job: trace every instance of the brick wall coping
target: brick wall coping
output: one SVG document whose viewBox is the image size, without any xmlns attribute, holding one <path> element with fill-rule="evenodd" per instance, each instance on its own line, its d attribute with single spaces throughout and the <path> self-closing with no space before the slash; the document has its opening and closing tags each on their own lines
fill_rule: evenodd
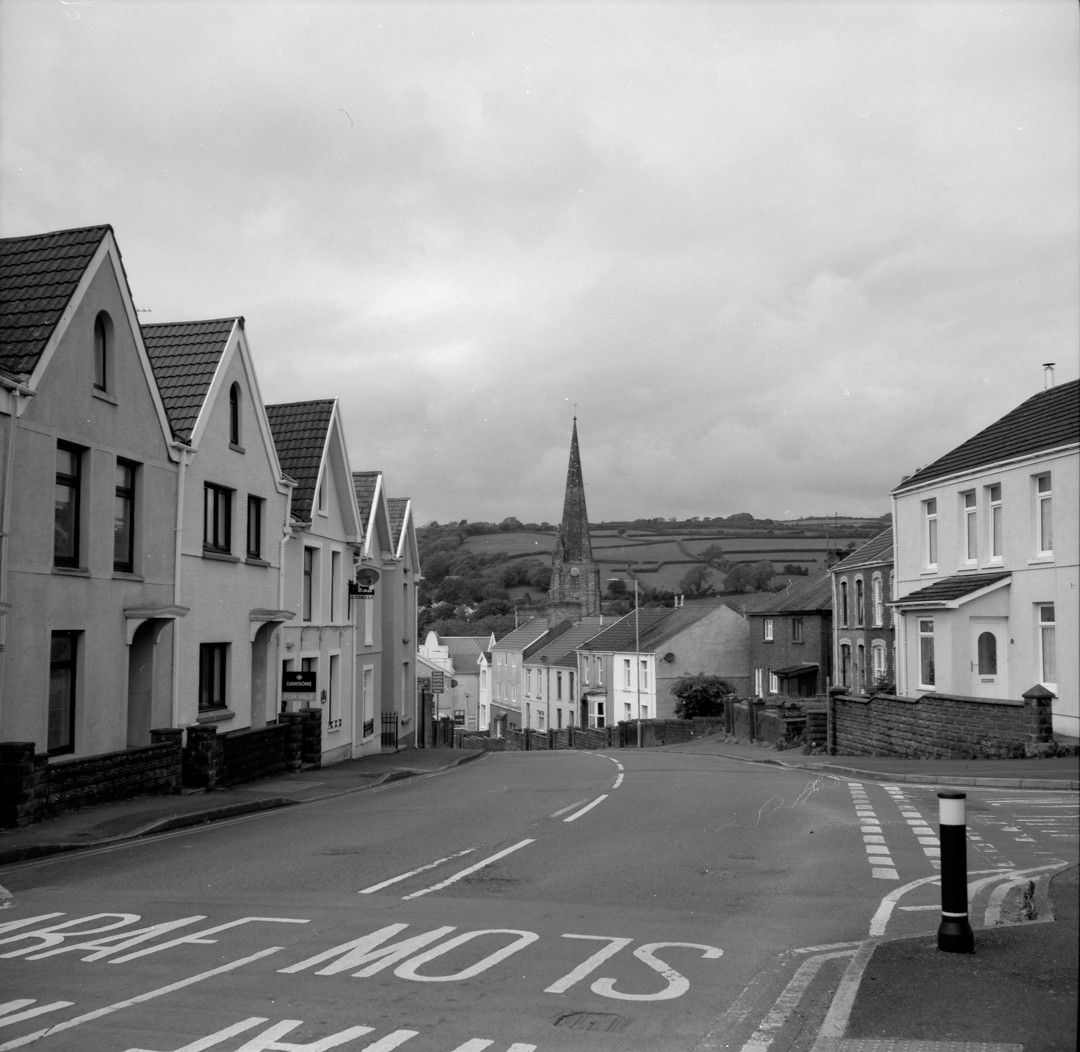
<svg viewBox="0 0 1080 1052">
<path fill-rule="evenodd" d="M 853 702 L 861 704 L 867 704 L 876 699 L 915 705 L 924 700 L 954 701 L 969 704 L 980 704 L 992 706 L 1022 708 L 1025 703 L 1023 699 L 1004 699 L 956 695 L 937 692 L 928 692 L 918 697 L 910 697 L 877 693 L 866 695 L 854 695 L 843 693 L 834 694 L 835 698 L 847 702 Z"/>
</svg>

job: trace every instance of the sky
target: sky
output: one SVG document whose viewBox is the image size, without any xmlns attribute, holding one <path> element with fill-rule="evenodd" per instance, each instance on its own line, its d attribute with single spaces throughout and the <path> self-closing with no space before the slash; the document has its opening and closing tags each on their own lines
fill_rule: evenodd
<svg viewBox="0 0 1080 1052">
<path fill-rule="evenodd" d="M 1045 387 L 1043 362 L 1054 362 L 1058 384 L 1080 373 L 1080 6 L 1072 0 L 479 0 L 350 0 L 0 0 L 0 237 L 111 223 L 138 310 L 151 323 L 243 315 L 264 403 L 339 397 L 353 470 L 384 470 L 389 495 L 413 498 L 415 521 L 559 521 L 575 415 L 590 520 L 707 516 L 883 515 L 900 479 L 935 459 Z"/>
</svg>

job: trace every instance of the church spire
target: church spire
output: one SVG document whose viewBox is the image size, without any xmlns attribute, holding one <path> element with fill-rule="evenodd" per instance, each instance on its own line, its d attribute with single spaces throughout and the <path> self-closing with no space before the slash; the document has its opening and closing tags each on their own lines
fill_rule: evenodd
<svg viewBox="0 0 1080 1052">
<path fill-rule="evenodd" d="M 561 614 L 573 620 L 600 615 L 599 568 L 593 560 L 575 416 L 573 426 L 562 520 L 553 551 L 551 585 L 549 589 L 549 615 Z"/>
</svg>

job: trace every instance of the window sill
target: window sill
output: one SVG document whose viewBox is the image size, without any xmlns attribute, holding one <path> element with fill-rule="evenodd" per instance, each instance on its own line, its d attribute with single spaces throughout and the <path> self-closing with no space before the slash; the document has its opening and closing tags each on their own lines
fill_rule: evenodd
<svg viewBox="0 0 1080 1052">
<path fill-rule="evenodd" d="M 270 562 L 259 557 L 253 557 L 249 556 L 243 561 L 248 565 L 257 566 L 267 568 L 271 566 Z"/>
<path fill-rule="evenodd" d="M 114 570 L 112 574 L 112 579 L 139 582 L 144 582 L 144 578 L 142 575 L 129 571 Z"/>
<path fill-rule="evenodd" d="M 55 575 L 64 576 L 81 577 L 90 578 L 90 571 L 84 567 L 70 567 L 54 566 L 51 571 Z"/>
<path fill-rule="evenodd" d="M 204 724 L 221 722 L 233 719 L 235 717 L 235 713 L 227 709 L 215 709 L 202 712 L 197 716 L 197 724 Z"/>
<path fill-rule="evenodd" d="M 237 556 L 227 553 L 208 550 L 204 549 L 201 556 L 205 559 L 237 563 L 241 561 Z"/>
<path fill-rule="evenodd" d="M 1027 561 L 1027 565 L 1031 566 L 1046 565 L 1053 565 L 1055 561 L 1054 555 L 1052 552 L 1051 554 L 1035 556 Z"/>
<path fill-rule="evenodd" d="M 232 450 L 239 453 L 244 454 L 246 453 L 246 449 L 241 445 L 230 442 L 229 447 Z"/>
<path fill-rule="evenodd" d="M 114 406 L 119 406 L 119 401 L 117 397 L 104 390 L 93 388 L 91 393 L 94 398 L 105 402 Z"/>
</svg>

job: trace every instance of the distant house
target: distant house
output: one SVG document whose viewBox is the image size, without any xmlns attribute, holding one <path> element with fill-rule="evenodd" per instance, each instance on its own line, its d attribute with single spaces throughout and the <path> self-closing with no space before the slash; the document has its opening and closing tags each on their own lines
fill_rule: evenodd
<svg viewBox="0 0 1080 1052">
<path fill-rule="evenodd" d="M 726 599 L 694 601 L 674 608 L 644 608 L 631 613 L 593 636 L 577 650 L 581 689 L 581 721 L 589 726 L 601 727 L 617 721 L 674 717 L 677 699 L 672 692 L 676 682 L 687 676 L 701 674 L 718 676 L 730 682 L 736 692 L 746 689 L 749 627 L 746 617 Z"/>
<path fill-rule="evenodd" d="M 523 726 L 531 729 L 544 730 L 578 726 L 580 720 L 579 695 L 579 674 L 577 650 L 603 629 L 601 617 L 595 616 L 576 623 L 522 658 L 522 672 Z"/>
<path fill-rule="evenodd" d="M 550 628 L 544 620 L 535 617 L 507 634 L 490 647 L 491 661 L 491 703 L 489 729 L 493 735 L 500 736 L 508 730 L 519 730 L 525 727 L 522 703 L 522 668 L 525 659 L 556 635 L 570 627 L 570 621 L 564 621 Z"/>
<path fill-rule="evenodd" d="M 481 657 L 494 643 L 494 636 L 441 636 L 430 630 L 419 650 L 421 656 L 444 671 L 445 690 L 434 696 L 433 718 L 451 717 L 455 724 L 469 731 L 477 731 L 480 700 Z"/>
<path fill-rule="evenodd" d="M 891 526 L 831 567 L 833 622 L 833 656 L 837 685 L 857 693 L 866 693 L 875 689 L 895 690 L 895 634 L 892 609 L 887 605 L 892 596 L 893 570 L 893 532 Z"/>
<path fill-rule="evenodd" d="M 1033 686 L 1052 691 L 1054 733 L 1077 737 L 1080 647 L 1078 619 L 1078 479 L 1080 475 L 1080 380 L 1039 392 L 971 438 L 906 479 L 893 492 L 899 693 L 914 696 L 935 692 L 965 696 L 1017 700 Z"/>
<path fill-rule="evenodd" d="M 829 570 L 822 570 L 775 594 L 747 611 L 749 623 L 749 662 L 753 677 L 752 692 L 755 697 L 794 698 L 824 694 L 831 682 L 832 626 L 832 582 Z"/>
<path fill-rule="evenodd" d="M 419 698 L 417 692 L 416 589 L 420 568 L 410 501 L 387 499 L 383 474 L 378 471 L 352 472 L 353 488 L 363 529 L 358 580 L 371 573 L 373 585 L 361 589 L 356 609 L 358 623 L 357 676 L 361 724 L 365 734 L 363 751 L 391 750 L 406 745 L 423 745 L 422 734 L 419 730 Z M 367 737 L 370 730 L 378 739 Z"/>
<path fill-rule="evenodd" d="M 176 664 L 177 625 L 185 620 L 191 602 L 177 575 L 177 486 L 187 445 L 175 441 L 156 385 L 112 227 L 98 226 L 0 240 L 0 740 L 32 742 L 38 754 L 83 757 L 150 743 L 150 728 L 177 726 L 185 683 Z"/>
<path fill-rule="evenodd" d="M 242 316 L 143 326 L 144 339 L 174 438 L 183 447 L 179 483 L 182 507 L 178 599 L 192 610 L 179 627 L 176 725 L 213 724 L 223 731 L 263 726 L 277 719 L 279 703 L 280 626 L 294 617 L 294 611 L 285 607 L 280 542 L 288 517 L 293 482 L 283 474 L 259 389 Z"/>
<path fill-rule="evenodd" d="M 305 672 L 307 682 L 315 681 L 315 693 L 298 695 L 283 706 L 292 709 L 315 705 L 322 709 L 322 762 L 329 763 L 351 758 L 364 739 L 362 721 L 356 721 L 354 637 L 350 590 L 361 549 L 362 533 L 337 399 L 267 405 L 266 410 L 282 470 L 295 482 L 284 549 L 284 606 L 297 614 L 283 627 L 281 672 Z"/>
</svg>

